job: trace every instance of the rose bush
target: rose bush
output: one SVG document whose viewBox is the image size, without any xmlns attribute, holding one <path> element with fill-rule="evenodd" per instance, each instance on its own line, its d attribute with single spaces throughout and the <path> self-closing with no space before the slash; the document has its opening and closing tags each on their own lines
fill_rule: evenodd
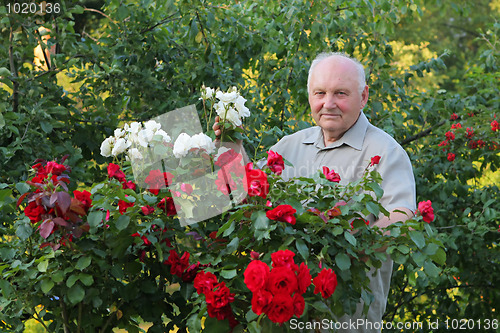
<svg viewBox="0 0 500 333">
<path fill-rule="evenodd" d="M 70 192 L 70 167 L 62 162 L 43 161 L 33 166 L 33 176 L 19 188 L 22 194 L 18 201 L 20 212 L 16 221 L 17 232 L 5 249 L 11 254 L 2 269 L 4 278 L 2 288 L 8 283 L 16 283 L 16 289 L 7 287 L 6 296 L 2 296 L 3 312 L 9 314 L 20 309 L 45 325 L 47 330 L 110 332 L 115 327 L 137 332 L 142 321 L 150 324 L 149 332 L 163 332 L 179 328 L 179 332 L 243 332 L 272 332 L 289 329 L 287 323 L 293 316 L 301 321 L 333 319 L 352 312 L 361 298 L 368 308 L 373 299 L 368 289 L 368 273 L 388 258 L 377 249 L 384 247 L 394 260 L 410 275 L 422 269 L 438 271 L 445 258 L 445 252 L 432 225 L 432 207 L 429 201 L 419 204 L 419 214 L 405 222 L 397 222 L 389 227 L 390 236 L 366 222 L 370 217 L 389 214 L 378 202 L 383 193 L 377 168 L 380 155 L 368 161 L 362 180 L 346 185 L 339 185 L 341 175 L 325 167 L 310 178 L 282 179 L 280 175 L 286 164 L 279 154 L 269 151 L 267 162 L 260 170 L 255 162 L 243 165 L 241 154 L 231 148 L 200 145 L 179 156 L 163 170 L 142 168 L 144 181 L 141 187 L 132 175 L 131 150 L 136 147 L 125 142 L 119 153 L 112 154 L 118 140 L 107 140 L 102 151 L 115 157 L 107 166 L 107 179 L 89 188 Z M 227 198 L 233 205 L 221 214 L 195 223 L 181 224 L 183 216 L 193 215 L 208 198 L 198 183 L 176 180 L 189 171 L 198 176 L 200 170 L 189 167 L 201 161 L 204 169 L 214 171 L 206 180 L 213 183 L 212 197 Z M 167 133 L 158 136 L 145 133 L 144 144 L 154 142 L 175 158 L 175 147 Z M 137 125 L 131 124 L 114 132 L 119 137 Z M 245 192 L 246 198 L 238 198 L 238 188 Z M 157 135 L 162 129 L 154 127 Z M 432 245 L 435 251 L 426 251 Z"/>
</svg>

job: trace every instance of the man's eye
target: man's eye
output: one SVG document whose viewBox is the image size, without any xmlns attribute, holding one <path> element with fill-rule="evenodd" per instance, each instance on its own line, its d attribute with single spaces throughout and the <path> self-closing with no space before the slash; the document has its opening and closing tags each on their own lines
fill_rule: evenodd
<svg viewBox="0 0 500 333">
<path fill-rule="evenodd" d="M 326 93 L 319 91 L 314 94 L 318 95 L 323 95 Z"/>
</svg>

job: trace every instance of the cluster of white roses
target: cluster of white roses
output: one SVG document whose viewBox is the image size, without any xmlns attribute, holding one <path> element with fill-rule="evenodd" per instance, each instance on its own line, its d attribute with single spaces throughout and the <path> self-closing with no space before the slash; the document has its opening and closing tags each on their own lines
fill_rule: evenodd
<svg viewBox="0 0 500 333">
<path fill-rule="evenodd" d="M 246 99 L 240 95 L 236 87 L 232 87 L 226 92 L 203 86 L 201 92 L 201 99 L 214 101 L 214 97 L 218 100 L 213 106 L 220 119 L 224 122 L 228 121 L 235 127 L 242 126 L 242 118 L 249 117 L 250 113 L 249 109 L 245 105 Z"/>
<path fill-rule="evenodd" d="M 150 120 L 144 123 L 134 122 L 129 124 L 125 124 L 123 128 L 118 128 L 114 131 L 114 135 L 107 138 L 102 142 L 100 150 L 102 156 L 106 157 L 113 156 L 115 157 L 127 151 L 128 157 L 135 159 L 143 159 L 142 154 L 138 148 L 142 147 L 144 148 L 151 147 L 154 140 L 167 143 L 171 141 L 170 136 L 165 131 L 161 129 L 161 125 L 153 120 Z"/>
<path fill-rule="evenodd" d="M 209 154 L 213 153 L 216 148 L 215 144 L 210 137 L 202 133 L 196 134 L 191 137 L 191 136 L 185 133 L 181 133 L 177 138 L 174 144 L 173 151 L 174 156 L 177 158 L 185 157 L 191 149 L 195 149 L 204 150 Z"/>
</svg>

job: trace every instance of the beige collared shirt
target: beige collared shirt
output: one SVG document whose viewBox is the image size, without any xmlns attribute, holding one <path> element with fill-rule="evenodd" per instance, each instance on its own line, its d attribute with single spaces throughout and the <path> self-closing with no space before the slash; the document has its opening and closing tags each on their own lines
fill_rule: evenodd
<svg viewBox="0 0 500 333">
<path fill-rule="evenodd" d="M 375 167 L 381 175 L 383 180 L 381 186 L 384 192 L 381 202 L 385 209 L 390 210 L 397 208 L 407 208 L 414 211 L 416 207 L 415 181 L 410 160 L 406 152 L 390 135 L 370 124 L 364 113 L 361 113 L 356 123 L 338 140 L 325 147 L 321 128 L 317 126 L 305 129 L 283 138 L 270 149 L 280 154 L 294 166 L 286 166 L 282 175 L 285 179 L 296 177 L 307 177 L 326 166 L 333 170 L 341 176 L 341 184 L 355 181 L 361 178 L 366 168 L 371 163 L 371 158 L 377 155 L 381 157 L 379 164 Z"/>
</svg>

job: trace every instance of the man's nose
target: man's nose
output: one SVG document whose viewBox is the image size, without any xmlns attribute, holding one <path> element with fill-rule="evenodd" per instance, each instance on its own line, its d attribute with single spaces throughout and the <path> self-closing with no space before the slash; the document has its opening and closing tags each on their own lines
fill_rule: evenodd
<svg viewBox="0 0 500 333">
<path fill-rule="evenodd" d="M 326 95 L 325 98 L 324 102 L 323 107 L 327 109 L 334 109 L 337 107 L 336 100 L 335 96 L 330 95 Z"/>
</svg>

